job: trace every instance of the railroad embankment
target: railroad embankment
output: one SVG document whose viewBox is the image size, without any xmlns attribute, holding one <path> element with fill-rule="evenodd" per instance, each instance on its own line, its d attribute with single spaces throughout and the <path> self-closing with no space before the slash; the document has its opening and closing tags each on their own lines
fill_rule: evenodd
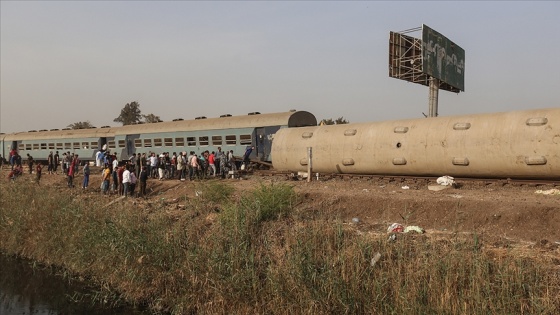
<svg viewBox="0 0 560 315">
<path fill-rule="evenodd" d="M 0 219 L 0 251 L 32 259 L 40 263 L 58 266 L 73 276 L 86 279 L 98 288 L 107 303 L 127 302 L 147 305 L 155 311 L 176 314 L 251 314 L 336 314 L 340 313 L 359 314 L 481 314 L 556 314 L 560 306 L 560 256 L 553 242 L 539 244 L 535 247 L 523 247 L 474 231 L 465 231 L 459 228 L 465 217 L 464 201 L 454 198 L 444 201 L 455 222 L 440 230 L 426 228 L 426 233 L 397 233 L 388 237 L 386 222 L 368 223 L 364 214 L 370 209 L 386 219 L 400 217 L 403 225 L 421 222 L 417 210 L 422 202 L 435 204 L 434 199 L 398 202 L 393 197 L 407 192 L 387 192 L 375 197 L 365 188 L 356 189 L 354 207 L 362 207 L 359 215 L 348 220 L 351 209 L 330 183 L 320 183 L 308 191 L 284 181 L 254 181 L 250 188 L 238 181 L 174 182 L 152 182 L 148 199 L 127 198 L 117 200 L 118 196 L 104 196 L 97 191 L 65 188 L 62 183 L 36 185 L 24 177 L 13 182 L 1 180 Z M 400 209 L 392 215 L 388 214 L 397 203 Z"/>
</svg>

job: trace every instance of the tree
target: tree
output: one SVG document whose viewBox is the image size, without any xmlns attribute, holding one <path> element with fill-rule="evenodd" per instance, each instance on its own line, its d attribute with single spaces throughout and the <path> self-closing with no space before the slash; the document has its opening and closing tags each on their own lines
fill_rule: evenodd
<svg viewBox="0 0 560 315">
<path fill-rule="evenodd" d="M 140 107 L 139 109 L 140 105 L 137 101 L 134 101 L 130 103 L 127 103 L 121 111 L 120 115 L 118 117 L 114 119 L 114 122 L 119 122 L 123 124 L 124 125 L 128 125 L 137 123 L 141 121 L 141 116 L 142 118 Z"/>
<path fill-rule="evenodd" d="M 159 116 L 157 116 L 153 114 L 150 114 L 146 115 L 142 115 L 143 118 L 145 123 L 153 123 L 162 122 L 162 121 Z"/>
<path fill-rule="evenodd" d="M 335 120 L 331 119 L 333 118 L 326 119 L 320 120 L 322 121 L 318 124 L 321 125 L 330 125 L 347 124 L 350 122 L 348 121 L 342 117 L 340 117 Z"/>
<path fill-rule="evenodd" d="M 66 127 L 73 129 L 83 129 L 96 128 L 90 123 L 92 122 L 88 121 L 80 122 L 82 121 L 74 123 L 72 124 L 70 124 Z"/>
</svg>

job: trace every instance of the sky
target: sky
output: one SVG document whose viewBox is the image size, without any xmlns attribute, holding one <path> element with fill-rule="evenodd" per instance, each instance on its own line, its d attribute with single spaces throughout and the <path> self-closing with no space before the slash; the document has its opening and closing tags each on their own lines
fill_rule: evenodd
<svg viewBox="0 0 560 315">
<path fill-rule="evenodd" d="M 296 109 L 312 112 L 318 119 L 343 117 L 350 122 L 367 122 L 424 117 L 428 111 L 429 87 L 389 77 L 389 34 L 426 25 L 447 37 L 465 50 L 465 91 L 460 93 L 439 91 L 439 116 L 445 116 L 560 107 L 560 1 L 463 1 L 166 1 L 1 1 L 0 5 L 0 131 L 4 133 L 65 127 L 76 122 L 89 121 L 95 126 L 119 126 L 113 121 L 128 102 L 137 101 L 143 114 L 154 114 L 166 121 L 177 118 L 190 119 L 200 116 L 217 117 L 223 114 L 244 115 L 250 112 L 273 113 Z M 421 32 L 407 34 L 421 39 Z"/>
</svg>

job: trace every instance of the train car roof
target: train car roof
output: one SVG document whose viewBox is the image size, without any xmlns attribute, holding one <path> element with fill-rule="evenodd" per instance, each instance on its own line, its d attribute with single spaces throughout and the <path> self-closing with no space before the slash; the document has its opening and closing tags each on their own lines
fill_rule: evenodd
<svg viewBox="0 0 560 315">
<path fill-rule="evenodd" d="M 225 129 L 248 128 L 266 126 L 285 126 L 292 127 L 313 126 L 317 125 L 317 121 L 314 115 L 306 111 L 292 111 L 288 112 L 265 114 L 252 113 L 248 115 L 236 116 L 230 116 L 215 118 L 207 118 L 191 120 L 181 120 L 165 122 L 131 125 L 124 126 L 115 130 L 115 135 L 124 134 L 131 134 L 154 133 L 166 132 L 189 131 Z"/>
<path fill-rule="evenodd" d="M 267 126 L 283 126 L 294 127 L 313 126 L 317 125 L 316 117 L 312 114 L 306 111 L 292 111 L 288 112 L 264 114 L 256 113 L 250 113 L 249 115 L 231 116 L 227 116 L 216 118 L 209 118 L 189 120 L 180 120 L 165 122 L 142 124 L 103 128 L 79 129 L 27 132 L 22 132 L 2 135 L 5 141 L 24 140 L 51 140 L 71 138 L 89 138 L 112 137 L 118 135 L 169 132 L 224 129 L 245 128 Z"/>
<path fill-rule="evenodd" d="M 38 139 L 51 140 L 73 138 L 89 138 L 110 137 L 114 136 L 114 128 L 93 128 L 89 129 L 77 129 L 63 130 L 47 131 L 27 132 L 23 132 L 7 134 L 3 141 L 24 140 L 36 140 Z"/>
</svg>

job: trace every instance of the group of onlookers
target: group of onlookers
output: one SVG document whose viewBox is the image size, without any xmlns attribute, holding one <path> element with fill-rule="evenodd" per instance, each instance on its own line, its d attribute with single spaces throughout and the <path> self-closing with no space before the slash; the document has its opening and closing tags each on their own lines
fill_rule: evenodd
<svg viewBox="0 0 560 315">
<path fill-rule="evenodd" d="M 241 163 L 248 163 L 250 154 L 255 147 L 249 146 L 241 160 L 235 157 L 232 150 L 225 152 L 219 146 L 217 152 L 207 150 L 197 155 L 194 151 L 174 153 L 164 152 L 158 155 L 154 152 L 133 154 L 130 159 L 119 162 L 115 153 L 111 154 L 108 150 L 98 151 L 96 155 L 96 166 L 102 168 L 102 177 L 101 190 L 103 194 L 113 192 L 126 197 L 131 196 L 146 196 L 146 185 L 149 178 L 162 180 L 167 179 L 188 180 L 214 178 L 226 178 L 229 171 L 234 171 L 238 169 Z M 48 174 L 57 174 L 59 164 L 63 174 L 67 179 L 67 186 L 73 188 L 75 175 L 79 172 L 80 159 L 78 155 L 70 152 L 63 153 L 61 158 L 58 151 L 54 153 L 51 151 L 47 159 Z M 9 162 L 11 166 L 11 171 L 8 178 L 12 180 L 23 174 L 21 157 L 16 150 L 11 150 Z M 33 171 L 34 164 L 38 183 L 41 177 L 42 167 L 41 162 L 36 162 L 31 155 L 27 153 L 27 163 L 30 175 Z M 89 185 L 90 168 L 89 163 L 85 163 L 82 170 L 83 176 L 82 189 L 87 189 Z M 5 160 L 0 156 L 0 168 Z M 139 191 L 135 189 L 139 182 Z"/>
</svg>

